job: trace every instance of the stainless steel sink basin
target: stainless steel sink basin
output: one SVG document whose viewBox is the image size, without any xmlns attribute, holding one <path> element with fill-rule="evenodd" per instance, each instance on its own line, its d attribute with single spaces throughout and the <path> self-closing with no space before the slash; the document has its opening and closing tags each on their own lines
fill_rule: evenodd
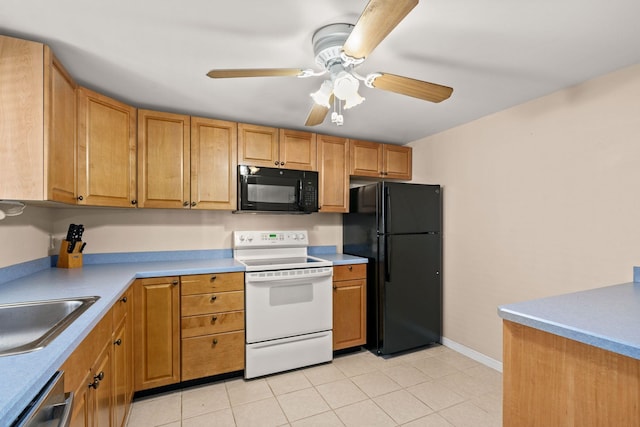
<svg viewBox="0 0 640 427">
<path fill-rule="evenodd" d="M 42 349 L 65 329 L 79 316 L 95 302 L 100 298 L 96 296 L 38 301 L 8 304 L 0 304 L 0 356 L 12 355 Z"/>
</svg>

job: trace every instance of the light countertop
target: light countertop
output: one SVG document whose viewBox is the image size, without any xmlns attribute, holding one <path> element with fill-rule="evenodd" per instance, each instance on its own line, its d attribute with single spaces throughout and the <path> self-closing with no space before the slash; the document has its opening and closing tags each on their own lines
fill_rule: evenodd
<svg viewBox="0 0 640 427">
<path fill-rule="evenodd" d="M 81 342 L 134 280 L 142 278 L 244 271 L 244 266 L 231 258 L 187 260 L 101 264 L 91 264 L 75 269 L 48 268 L 5 283 L 0 284 L 0 303 L 6 303 L 87 296 L 97 296 L 101 298 L 43 349 L 29 353 L 0 357 L 0 425 L 8 425 L 17 417 L 28 403 Z M 366 259 L 335 253 L 321 253 L 313 255 L 332 261 L 336 265 L 358 263 L 367 263 Z"/>
<path fill-rule="evenodd" d="M 498 310 L 498 315 L 504 319 L 613 352 L 640 360 L 640 283 L 626 283 L 611 286 L 500 306 Z"/>
</svg>

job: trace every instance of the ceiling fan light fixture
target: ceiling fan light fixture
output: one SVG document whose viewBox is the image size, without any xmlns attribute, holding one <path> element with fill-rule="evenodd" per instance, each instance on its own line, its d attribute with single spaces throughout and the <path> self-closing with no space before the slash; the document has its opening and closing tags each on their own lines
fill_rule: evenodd
<svg viewBox="0 0 640 427">
<path fill-rule="evenodd" d="M 329 108 L 331 107 L 330 101 L 333 90 L 333 82 L 329 80 L 325 80 L 322 84 L 319 90 L 315 92 L 310 94 L 310 95 L 316 104 Z"/>
<path fill-rule="evenodd" d="M 354 107 L 362 103 L 365 99 L 364 97 L 360 96 L 358 92 L 355 92 L 347 97 L 345 100 L 344 109 L 349 109 Z"/>
<path fill-rule="evenodd" d="M 350 97 L 357 93 L 359 86 L 359 81 L 352 75 L 346 71 L 340 71 L 336 76 L 333 81 L 333 90 L 336 97 L 341 100 L 346 100 Z"/>
</svg>

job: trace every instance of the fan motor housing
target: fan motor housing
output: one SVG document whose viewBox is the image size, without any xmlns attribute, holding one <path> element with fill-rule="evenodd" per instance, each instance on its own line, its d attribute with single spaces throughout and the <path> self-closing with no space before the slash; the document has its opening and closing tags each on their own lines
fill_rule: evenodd
<svg viewBox="0 0 640 427">
<path fill-rule="evenodd" d="M 354 28 L 354 24 L 342 23 L 336 23 L 327 25 L 318 29 L 312 37 L 312 42 L 316 64 L 328 70 L 332 64 L 337 61 L 341 61 L 340 55 L 344 44 Z"/>
</svg>

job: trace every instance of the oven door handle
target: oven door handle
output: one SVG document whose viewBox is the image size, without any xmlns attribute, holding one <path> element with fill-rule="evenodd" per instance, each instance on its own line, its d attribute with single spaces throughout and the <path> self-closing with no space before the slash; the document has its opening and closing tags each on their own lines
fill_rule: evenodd
<svg viewBox="0 0 640 427">
<path fill-rule="evenodd" d="M 245 277 L 246 284 L 260 283 L 264 284 L 270 282 L 276 284 L 280 283 L 285 282 L 289 284 L 296 281 L 301 282 L 299 281 L 306 282 L 327 277 L 331 277 L 333 273 L 331 269 L 321 273 L 315 273 L 307 275 L 276 276 L 261 276 L 255 275 L 255 276 L 247 274 Z"/>
</svg>

